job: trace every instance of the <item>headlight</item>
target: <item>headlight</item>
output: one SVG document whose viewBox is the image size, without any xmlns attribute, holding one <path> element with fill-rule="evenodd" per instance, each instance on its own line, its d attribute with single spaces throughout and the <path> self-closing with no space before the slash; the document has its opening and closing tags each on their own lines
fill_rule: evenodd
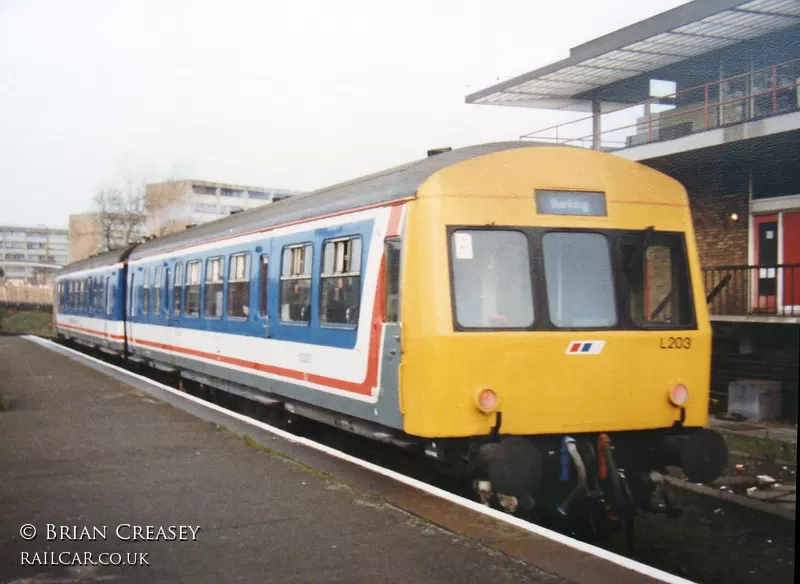
<svg viewBox="0 0 800 584">
<path fill-rule="evenodd" d="M 670 390 L 669 395 L 669 399 L 672 404 L 678 407 L 683 407 L 687 402 L 689 397 L 689 393 L 687 387 L 682 384 L 677 384 Z"/>
<path fill-rule="evenodd" d="M 477 396 L 477 405 L 479 409 L 485 413 L 490 413 L 496 410 L 499 404 L 499 400 L 497 394 L 491 389 L 486 388 L 480 391 Z"/>
</svg>

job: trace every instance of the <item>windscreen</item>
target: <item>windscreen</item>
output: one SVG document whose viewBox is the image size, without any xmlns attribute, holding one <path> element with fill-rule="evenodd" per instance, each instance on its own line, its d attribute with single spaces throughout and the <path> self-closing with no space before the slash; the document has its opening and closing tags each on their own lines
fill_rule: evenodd
<svg viewBox="0 0 800 584">
<path fill-rule="evenodd" d="M 526 328 L 532 326 L 534 316 L 531 277 L 531 267 L 528 238 L 523 232 L 509 230 L 459 230 L 452 234 L 453 279 L 456 321 L 463 328 Z"/>
</svg>

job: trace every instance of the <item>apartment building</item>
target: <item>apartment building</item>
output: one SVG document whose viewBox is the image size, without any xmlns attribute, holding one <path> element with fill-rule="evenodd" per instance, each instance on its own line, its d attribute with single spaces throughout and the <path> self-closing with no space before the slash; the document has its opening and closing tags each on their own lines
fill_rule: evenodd
<svg viewBox="0 0 800 584">
<path fill-rule="evenodd" d="M 61 229 L 51 229 L 44 226 L 26 227 L 0 225 L 0 267 L 3 273 L 3 279 L 9 283 L 44 284 L 50 275 L 68 262 L 68 231 Z"/>
<path fill-rule="evenodd" d="M 280 189 L 246 186 L 191 180 L 179 180 L 146 185 L 147 232 L 157 237 L 185 229 L 189 225 L 196 225 L 215 220 L 233 213 L 250 209 L 275 202 L 301 193 Z"/>
</svg>

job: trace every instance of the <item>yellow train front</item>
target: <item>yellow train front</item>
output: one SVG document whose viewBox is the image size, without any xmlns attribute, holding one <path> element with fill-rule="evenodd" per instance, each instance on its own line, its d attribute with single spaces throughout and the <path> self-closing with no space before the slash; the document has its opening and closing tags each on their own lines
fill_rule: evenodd
<svg viewBox="0 0 800 584">
<path fill-rule="evenodd" d="M 656 171 L 614 155 L 578 148 L 534 146 L 502 150 L 445 167 L 424 181 L 406 207 L 402 254 L 400 401 L 405 433 L 428 439 L 427 455 L 465 466 L 473 475 L 482 498 L 512 511 L 537 507 L 571 514 L 591 500 L 612 516 L 629 516 L 638 508 L 653 509 L 653 493 L 666 466 L 681 466 L 692 481 L 713 481 L 727 464 L 727 449 L 720 435 L 706 428 L 709 399 L 711 334 L 686 191 L 678 182 Z"/>
</svg>

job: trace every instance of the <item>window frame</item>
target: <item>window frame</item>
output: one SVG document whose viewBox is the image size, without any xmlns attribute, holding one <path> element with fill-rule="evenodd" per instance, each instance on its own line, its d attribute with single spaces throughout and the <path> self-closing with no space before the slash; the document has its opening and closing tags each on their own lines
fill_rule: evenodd
<svg viewBox="0 0 800 584">
<path fill-rule="evenodd" d="M 384 256 L 385 260 L 384 279 L 384 303 L 383 322 L 391 324 L 402 322 L 402 293 L 402 264 L 403 242 L 400 237 L 393 237 L 384 239 Z M 389 304 L 390 300 L 390 279 L 392 275 L 389 259 L 390 248 L 392 245 L 399 256 L 397 270 L 397 305 L 395 318 L 390 319 L 390 308 Z"/>
<path fill-rule="evenodd" d="M 173 293 L 172 304 L 170 308 L 172 316 L 181 317 L 183 310 L 184 271 L 183 270 L 184 262 L 180 261 L 173 264 L 172 281 L 172 295 Z M 175 305 L 177 300 L 177 311 Z"/>
<path fill-rule="evenodd" d="M 202 312 L 202 286 L 203 288 L 202 260 L 198 258 L 191 260 L 187 260 L 185 263 L 186 268 L 184 272 L 184 288 L 183 292 L 184 298 L 182 315 L 188 317 L 199 319 Z M 187 308 L 189 291 L 189 286 L 197 286 L 197 312 L 188 312 Z M 190 266 L 197 265 L 197 283 L 190 284 L 188 281 L 190 273 Z"/>
<path fill-rule="evenodd" d="M 543 311 L 541 300 L 542 293 L 540 289 L 537 274 L 540 274 L 543 267 L 534 251 L 535 247 L 531 232 L 524 227 L 494 225 L 490 226 L 468 225 L 447 225 L 447 252 L 450 287 L 451 316 L 453 325 L 455 331 L 464 332 L 519 332 L 538 330 L 541 324 Z M 453 235 L 459 231 L 507 231 L 516 232 L 522 235 L 526 240 L 530 282 L 530 286 L 533 317 L 531 324 L 525 327 L 470 327 L 461 325 L 458 321 L 456 306 L 455 275 L 455 261 L 453 246 Z"/>
<path fill-rule="evenodd" d="M 614 257 L 620 248 L 620 230 L 610 230 L 608 234 L 598 230 L 576 229 L 554 227 L 546 230 L 542 233 L 538 241 L 542 262 L 542 277 L 544 297 L 547 307 L 547 319 L 555 330 L 564 331 L 599 331 L 618 330 L 625 327 L 629 318 L 628 310 L 620 304 L 620 273 Z M 611 290 L 611 298 L 614 305 L 614 322 L 609 325 L 583 326 L 563 326 L 553 322 L 550 306 L 550 299 L 547 287 L 547 264 L 544 251 L 544 241 L 547 235 L 554 234 L 598 235 L 603 237 L 607 245 Z"/>
<path fill-rule="evenodd" d="M 150 268 L 146 266 L 143 270 L 142 296 L 141 315 L 150 315 L 152 306 L 151 299 Z"/>
<path fill-rule="evenodd" d="M 258 297 L 258 316 L 267 320 L 269 319 L 269 293 L 268 289 L 269 283 L 269 267 L 270 263 L 269 258 L 269 254 L 261 254 L 259 257 L 259 269 L 258 276 L 259 280 Z M 267 269 L 261 269 L 265 267 Z"/>
<path fill-rule="evenodd" d="M 314 312 L 313 299 L 314 260 L 315 256 L 313 242 L 308 241 L 292 244 L 288 244 L 282 247 L 280 258 L 280 269 L 278 299 L 278 318 L 281 325 L 290 326 L 307 327 L 311 324 Z M 283 295 L 283 282 L 288 281 L 307 281 L 309 282 L 309 312 L 307 320 L 284 320 L 282 317 Z M 299 274 L 293 274 L 296 260 L 290 251 L 290 266 L 289 275 L 284 275 L 285 256 L 286 251 L 298 249 L 310 250 L 310 259 L 307 251 L 304 251 L 303 262 L 303 271 Z M 309 266 L 307 276 L 305 270 L 307 263 Z"/>
<path fill-rule="evenodd" d="M 225 307 L 224 314 L 225 318 L 236 321 L 248 321 L 250 317 L 252 271 L 252 254 L 249 250 L 242 252 L 235 252 L 228 255 L 228 267 L 226 271 L 226 275 L 223 279 L 224 284 L 223 287 L 224 291 Z M 248 308 L 248 314 L 244 316 L 235 315 L 231 314 L 231 284 L 245 284 L 247 299 L 246 303 L 241 303 Z M 236 260 L 241 257 L 245 258 L 244 278 L 231 277 L 231 273 L 237 264 Z"/>
<path fill-rule="evenodd" d="M 697 312 L 694 300 L 694 288 L 695 284 L 692 279 L 691 267 L 685 232 L 675 231 L 654 231 L 642 256 L 643 262 L 647 247 L 656 247 L 663 246 L 678 250 L 683 271 L 680 275 L 684 282 L 687 305 L 690 317 L 688 322 L 684 324 L 649 322 L 641 322 L 634 318 L 630 305 L 631 291 L 630 283 L 625 273 L 626 269 L 623 263 L 623 248 L 636 233 L 635 231 L 626 230 L 618 236 L 620 259 L 620 271 L 623 275 L 621 279 L 624 287 L 625 313 L 627 324 L 631 330 L 652 331 L 657 330 L 666 331 L 673 330 L 677 331 L 698 330 L 697 317 Z M 677 240 L 678 245 L 674 248 L 664 245 L 663 241 L 668 241 L 672 239 Z M 672 278 L 681 266 L 676 266 L 671 255 Z"/>
<path fill-rule="evenodd" d="M 455 224 L 446 226 L 450 287 L 451 314 L 453 330 L 460 332 L 518 332 L 534 330 L 539 331 L 589 332 L 670 330 L 677 331 L 698 331 L 697 310 L 694 290 L 698 283 L 692 280 L 692 263 L 687 242 L 688 232 L 663 230 L 654 232 L 654 236 L 676 236 L 680 243 L 679 249 L 685 272 L 686 296 L 692 316 L 691 322 L 683 325 L 640 325 L 632 318 L 629 302 L 631 291 L 624 271 L 623 260 L 623 243 L 626 237 L 645 230 L 630 229 L 585 227 L 500 225 L 484 226 Z M 466 328 L 458 325 L 455 312 L 452 235 L 454 231 L 465 230 L 476 231 L 485 229 L 520 231 L 529 239 L 533 285 L 534 325 L 528 329 L 484 328 Z M 551 322 L 546 287 L 542 244 L 544 235 L 551 232 L 572 232 L 605 235 L 611 245 L 611 265 L 618 323 L 612 327 L 591 327 L 569 328 L 558 327 Z"/>
<path fill-rule="evenodd" d="M 152 297 L 151 301 L 152 307 L 152 312 L 154 316 L 159 317 L 161 316 L 162 304 L 163 274 L 163 267 L 160 265 L 155 267 L 154 274 L 154 280 L 152 290 Z"/>
<path fill-rule="evenodd" d="M 203 318 L 218 320 L 222 318 L 225 314 L 225 256 L 220 255 L 205 258 L 202 282 L 202 314 Z M 208 285 L 220 286 L 220 299 L 219 314 L 212 314 L 208 312 L 209 304 L 209 292 Z M 209 280 L 209 276 L 214 274 L 210 269 L 213 262 L 219 262 L 219 267 L 217 271 L 220 280 Z"/>
<path fill-rule="evenodd" d="M 322 245 L 319 279 L 320 284 L 317 296 L 320 327 L 325 328 L 356 330 L 359 325 L 361 308 L 363 300 L 362 294 L 364 249 L 363 238 L 360 234 L 351 234 L 323 240 Z M 329 322 L 323 319 L 323 304 L 325 289 L 325 281 L 336 278 L 358 278 L 358 292 L 357 319 L 355 323 L 345 323 Z M 353 249 L 354 242 L 358 242 L 358 267 L 357 271 L 350 270 L 337 273 L 337 256 L 336 245 L 340 243 L 350 244 L 349 251 L 347 244 L 342 259 L 342 264 L 349 260 L 349 267 L 352 267 L 353 259 Z M 326 271 L 326 254 L 329 245 L 333 246 L 333 263 L 331 272 Z"/>
</svg>

